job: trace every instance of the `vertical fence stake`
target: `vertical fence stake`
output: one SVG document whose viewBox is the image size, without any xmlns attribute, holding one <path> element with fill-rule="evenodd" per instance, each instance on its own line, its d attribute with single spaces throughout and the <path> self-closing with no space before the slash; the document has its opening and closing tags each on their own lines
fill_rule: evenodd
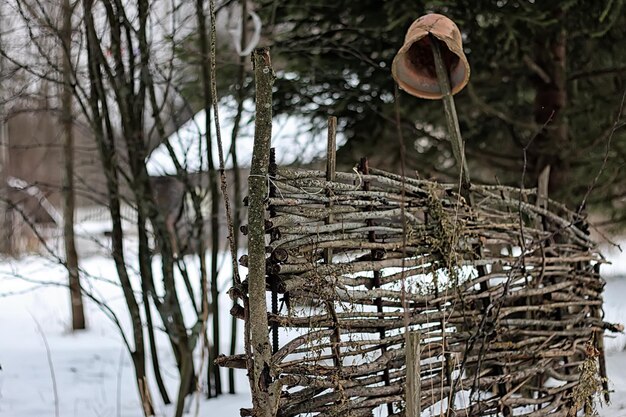
<svg viewBox="0 0 626 417">
<path fill-rule="evenodd" d="M 470 191 L 471 185 L 469 172 L 464 152 L 464 145 L 460 130 L 457 114 L 453 97 L 451 92 L 451 88 L 448 70 L 443 60 L 440 41 L 431 34 L 430 37 L 436 73 L 440 89 L 443 95 L 442 99 L 444 106 L 444 111 L 449 135 L 452 147 L 453 154 L 461 172 L 461 183 L 460 194 L 466 201 L 469 206 L 473 206 L 473 197 Z M 449 381 L 452 385 L 449 397 L 449 406 L 454 409 L 454 401 L 456 393 L 456 381 Z M 474 249 L 479 259 L 483 259 L 483 250 L 481 245 L 474 245 Z M 479 265 L 477 268 L 480 276 L 485 276 L 487 273 L 485 266 Z M 484 292 L 488 290 L 488 283 L 485 281 L 480 283 L 480 289 Z M 501 395 L 506 391 L 505 384 L 498 384 L 498 389 Z M 511 411 L 509 407 L 504 407 L 503 412 L 505 416 L 511 415 Z M 503 375 L 503 370 L 499 368 L 496 369 L 499 375 Z M 446 367 L 450 370 L 449 360 L 446 360 Z M 484 309 L 488 306 L 485 304 Z"/>
<path fill-rule="evenodd" d="M 369 175 L 369 160 L 364 156 L 360 161 L 358 168 L 359 172 L 364 175 Z M 380 270 L 373 270 L 373 288 L 381 288 L 381 277 L 382 275 Z M 374 301 L 378 312 L 381 318 L 384 311 L 383 305 L 383 301 L 381 297 L 377 297 Z M 383 373 L 383 380 L 386 386 L 391 386 L 389 370 L 384 368 Z M 382 255 L 379 250 L 371 250 L 370 253 L 372 260 L 377 260 Z M 368 233 L 368 242 L 376 242 L 376 234 L 373 230 Z M 384 326 L 378 327 L 378 330 L 380 339 L 385 339 L 386 333 Z M 370 181 L 363 181 L 362 188 L 363 191 L 370 191 Z M 394 415 L 393 403 L 387 403 L 388 415 Z M 367 226 L 373 226 L 375 222 L 370 219 L 366 221 Z M 387 350 L 383 343 L 381 346 L 381 354 L 385 354 Z M 374 211 L 371 206 L 367 209 Z"/>
<path fill-rule="evenodd" d="M 270 150 L 269 167 L 268 172 L 270 180 L 269 183 L 269 197 L 272 198 L 276 197 L 276 188 L 275 184 L 272 180 L 276 178 L 277 174 L 276 151 L 273 147 Z M 271 293 L 271 313 L 276 316 L 279 312 L 278 303 L 278 283 L 279 277 L 275 274 L 271 274 L 269 277 Z M 279 327 L 278 322 L 274 321 L 271 325 L 272 341 L 272 355 L 279 351 Z M 270 219 L 276 216 L 276 211 L 274 207 L 270 206 L 269 209 Z M 274 233 L 272 233 L 269 241 L 273 241 L 277 238 Z"/>
<path fill-rule="evenodd" d="M 333 182 L 336 177 L 336 140 L 337 118 L 329 115 L 328 122 L 327 154 L 326 175 L 327 182 Z M 334 333 L 331 337 L 333 356 L 333 361 L 336 368 L 340 372 L 342 367 L 342 363 L 339 346 L 341 336 L 341 332 L 339 326 L 335 307 L 333 301 L 326 301 L 325 303 L 329 313 L 332 316 Z M 332 249 L 328 248 L 324 250 L 324 261 L 327 265 L 332 263 Z M 332 223 L 333 219 L 332 213 L 329 214 L 325 222 L 327 224 Z M 325 193 L 329 197 L 333 195 L 333 191 L 329 189 Z M 332 202 L 328 201 L 327 207 L 332 207 Z"/>
<path fill-rule="evenodd" d="M 413 331 L 408 334 L 407 344 L 405 348 L 406 356 L 406 366 L 405 407 L 405 413 L 406 417 L 420 417 L 421 413 L 421 388 L 420 365 L 421 348 L 420 345 L 420 335 L 418 331 Z"/>
<path fill-rule="evenodd" d="M 271 387 L 272 383 L 270 370 L 271 350 L 268 332 L 268 323 L 266 299 L 265 217 L 266 209 L 265 202 L 268 191 L 267 185 L 272 123 L 272 88 L 274 77 L 268 48 L 258 48 L 253 54 L 256 93 L 255 132 L 252 162 L 248 181 L 249 187 L 248 234 L 249 262 L 248 286 L 249 302 L 250 340 L 245 342 L 250 344 L 253 353 L 252 386 L 254 415 L 258 417 L 273 417 L 276 398 L 272 398 Z"/>
<path fill-rule="evenodd" d="M 327 153 L 326 174 L 326 181 L 331 182 L 335 181 L 336 175 L 336 141 L 337 119 L 335 116 L 329 116 L 328 121 Z M 332 248 L 327 248 L 324 252 L 324 259 L 326 264 L 330 264 L 332 261 Z M 326 220 L 326 224 L 329 224 L 333 222 L 333 216 L 330 212 Z M 333 191 L 327 190 L 327 196 L 331 196 Z M 327 206 L 332 207 L 332 202 L 329 202 Z"/>
<path fill-rule="evenodd" d="M 536 205 L 544 209 L 548 209 L 548 196 L 549 182 L 551 167 L 550 165 L 547 165 L 541 172 L 538 179 L 537 201 Z"/>
</svg>

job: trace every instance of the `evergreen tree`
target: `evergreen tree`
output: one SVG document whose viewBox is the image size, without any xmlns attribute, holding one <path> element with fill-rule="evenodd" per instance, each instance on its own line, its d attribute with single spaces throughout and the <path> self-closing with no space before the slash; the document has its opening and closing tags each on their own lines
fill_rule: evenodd
<svg viewBox="0 0 626 417">
<path fill-rule="evenodd" d="M 526 186 L 536 186 L 538 175 L 547 164 L 552 166 L 550 197 L 563 199 L 573 207 L 579 205 L 598 172 L 602 173 L 588 201 L 595 203 L 618 202 L 626 190 L 626 181 L 622 179 L 621 168 L 626 161 L 625 131 L 619 129 L 611 136 L 626 86 L 626 17 L 622 0 L 598 1 L 573 0 L 553 2 L 498 0 L 476 0 L 407 2 L 403 0 L 320 1 L 316 0 L 259 0 L 257 11 L 262 15 L 276 67 L 283 68 L 276 83 L 275 102 L 276 112 L 304 115 L 323 124 L 328 114 L 336 115 L 348 140 L 339 153 L 340 162 L 351 165 L 362 156 L 369 156 L 373 165 L 397 170 L 400 155 L 391 63 L 404 38 L 405 31 L 415 18 L 429 12 L 442 13 L 453 19 L 463 31 L 465 49 L 472 68 L 470 86 L 456 96 L 462 132 L 466 141 L 466 152 L 474 181 L 519 184 L 526 160 Z M 423 176 L 452 179 L 457 171 L 447 141 L 441 103 L 417 99 L 400 92 L 397 107 L 407 148 L 406 163 Z"/>
</svg>

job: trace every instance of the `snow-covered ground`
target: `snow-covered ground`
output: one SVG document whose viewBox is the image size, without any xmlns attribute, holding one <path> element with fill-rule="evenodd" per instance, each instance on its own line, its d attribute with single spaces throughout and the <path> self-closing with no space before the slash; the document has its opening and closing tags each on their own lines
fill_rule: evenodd
<svg viewBox="0 0 626 417">
<path fill-rule="evenodd" d="M 141 411 L 129 356 L 123 345 L 117 328 L 96 303 L 87 301 L 86 312 L 89 330 L 75 334 L 68 330 L 69 302 L 67 289 L 61 285 L 65 279 L 63 268 L 49 261 L 30 257 L 17 261 L 0 262 L 0 395 L 0 417 L 38 417 L 49 416 L 72 417 L 141 417 Z M 92 294 L 116 312 L 123 327 L 128 329 L 129 321 L 119 287 L 113 283 L 116 277 L 112 260 L 101 257 L 93 257 L 82 262 L 81 267 L 90 278 L 84 281 Z M 239 416 L 239 408 L 249 406 L 250 400 L 245 372 L 236 372 L 238 394 L 225 396 L 217 400 L 206 401 L 201 394 L 188 405 L 189 415 L 195 417 L 196 403 L 199 407 L 199 416 Z M 175 397 L 177 386 L 175 362 L 173 356 L 167 353 L 160 356 L 165 381 L 171 397 Z M 155 386 L 151 387 L 159 416 L 173 416 L 173 407 L 163 406 Z M 231 303 L 227 295 L 223 293 L 224 312 L 222 325 L 225 330 L 230 328 L 228 312 Z M 223 352 L 228 350 L 228 337 L 222 339 Z M 222 275 L 223 288 L 228 288 L 227 277 Z M 160 342 L 167 346 L 167 340 L 161 335 Z"/>
<path fill-rule="evenodd" d="M 87 302 L 88 331 L 76 334 L 68 332 L 69 300 L 67 289 L 62 286 L 66 274 L 59 265 L 37 258 L 30 257 L 15 261 L 0 261 L 0 403 L 0 417 L 38 417 L 49 416 L 72 417 L 140 417 L 141 413 L 129 357 L 121 342 L 118 330 L 95 303 Z M 114 283 L 115 275 L 112 260 L 99 256 L 83 260 L 81 267 L 90 277 L 86 282 L 94 296 L 103 301 L 118 314 L 123 327 L 127 326 L 128 320 L 119 289 Z M 626 335 L 606 339 L 608 368 L 613 403 L 599 409 L 601 417 L 626 417 Z M 250 398 L 244 371 L 237 371 L 238 394 L 206 401 L 201 395 L 188 404 L 189 416 L 238 417 L 240 407 L 250 407 Z M 615 265 L 606 269 L 607 283 L 605 299 L 606 321 L 626 323 L 626 307 L 623 302 L 626 292 L 626 257 L 618 252 L 608 252 Z M 170 394 L 174 396 L 176 385 L 176 371 L 173 357 L 163 354 L 162 360 L 164 375 Z M 162 404 L 154 385 L 152 391 L 159 416 L 173 416 L 173 409 Z M 229 298 L 223 293 L 223 328 L 229 328 L 227 311 L 230 306 Z M 223 290 L 228 287 L 227 276 L 222 276 Z M 223 337 L 223 351 L 227 350 L 227 337 Z"/>
</svg>

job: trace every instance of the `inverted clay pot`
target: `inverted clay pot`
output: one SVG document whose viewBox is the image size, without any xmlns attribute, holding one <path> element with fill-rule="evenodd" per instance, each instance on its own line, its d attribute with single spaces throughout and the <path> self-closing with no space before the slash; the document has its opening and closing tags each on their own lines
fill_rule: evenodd
<svg viewBox="0 0 626 417">
<path fill-rule="evenodd" d="M 449 74 L 452 94 L 456 94 L 465 87 L 469 80 L 470 72 L 470 66 L 463 51 L 461 34 L 455 23 L 445 16 L 438 14 L 427 14 L 414 21 L 407 32 L 404 43 L 393 60 L 392 69 L 392 74 L 401 89 L 414 96 L 427 99 L 439 99 L 443 96 L 438 83 L 431 46 L 430 34 L 444 43 L 441 49 L 443 59 Z"/>
</svg>

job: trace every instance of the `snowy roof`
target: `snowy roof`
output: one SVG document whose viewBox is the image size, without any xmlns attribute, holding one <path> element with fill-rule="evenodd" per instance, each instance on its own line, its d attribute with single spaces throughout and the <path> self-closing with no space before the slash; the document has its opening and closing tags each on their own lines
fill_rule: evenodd
<svg viewBox="0 0 626 417">
<path fill-rule="evenodd" d="M 274 117 L 272 133 L 272 146 L 276 148 L 277 163 L 281 164 L 308 163 L 326 154 L 326 131 L 316 132 L 311 123 L 299 117 L 280 115 Z M 204 110 L 198 113 L 167 139 L 171 145 L 180 164 L 189 172 L 196 172 L 207 169 L 206 144 L 204 139 L 206 115 Z M 254 102 L 248 99 L 245 103 L 238 137 L 236 141 L 239 166 L 248 168 L 251 162 L 254 133 Z M 231 139 L 236 113 L 236 104 L 233 99 L 221 101 L 219 108 L 220 129 L 227 169 L 232 167 L 232 158 L 230 153 Z M 176 174 L 175 165 L 164 142 L 156 148 L 147 159 L 147 169 L 150 176 Z M 219 167 L 217 142 L 215 134 L 215 122 L 211 121 L 211 137 L 214 165 Z M 343 138 L 338 133 L 338 143 L 342 144 Z"/>
</svg>

